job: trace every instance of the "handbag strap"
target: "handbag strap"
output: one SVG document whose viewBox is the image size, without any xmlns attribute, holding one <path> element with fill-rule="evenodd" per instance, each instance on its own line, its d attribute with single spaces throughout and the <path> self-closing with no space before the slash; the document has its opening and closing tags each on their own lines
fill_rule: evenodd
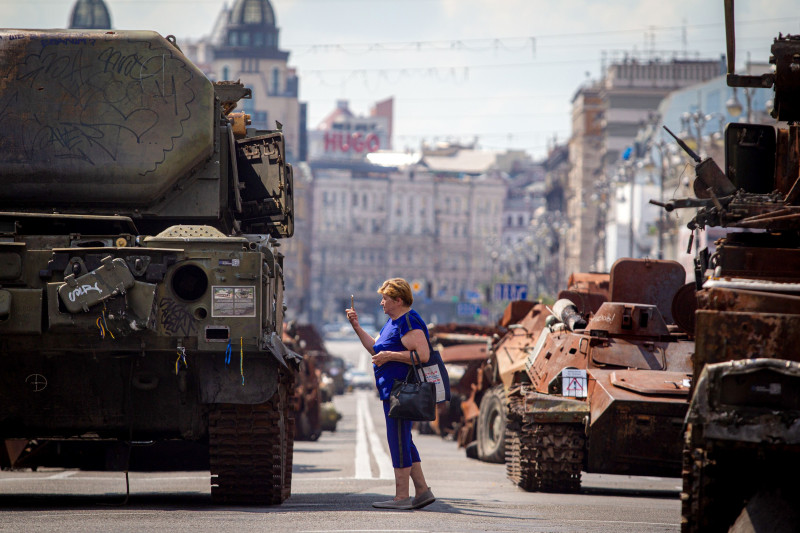
<svg viewBox="0 0 800 533">
<path fill-rule="evenodd" d="M 410 311 L 404 315 L 410 332 L 412 329 L 410 319 L 409 317 Z M 432 354 L 433 350 L 428 334 L 426 332 L 425 336 L 429 347 L 429 353 Z M 425 333 L 424 329 L 422 333 Z"/>
<path fill-rule="evenodd" d="M 419 355 L 415 350 L 411 350 L 410 355 L 412 367 L 412 372 L 415 377 L 415 381 L 420 382 L 419 376 L 419 372 L 423 373 L 422 374 L 422 381 L 427 382 L 427 377 L 422 369 L 422 364 Z M 416 356 L 416 361 L 414 360 Z"/>
</svg>

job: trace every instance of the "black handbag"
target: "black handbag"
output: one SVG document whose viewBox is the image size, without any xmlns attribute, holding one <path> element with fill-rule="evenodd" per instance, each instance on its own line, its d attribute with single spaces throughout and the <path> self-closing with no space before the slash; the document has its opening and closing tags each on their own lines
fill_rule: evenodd
<svg viewBox="0 0 800 533">
<path fill-rule="evenodd" d="M 416 351 L 411 351 L 411 361 L 412 367 L 404 381 L 395 380 L 389 398 L 389 417 L 398 419 L 416 421 L 433 421 L 436 417 L 436 386 L 423 378 L 421 382 L 417 370 L 420 359 Z"/>
</svg>

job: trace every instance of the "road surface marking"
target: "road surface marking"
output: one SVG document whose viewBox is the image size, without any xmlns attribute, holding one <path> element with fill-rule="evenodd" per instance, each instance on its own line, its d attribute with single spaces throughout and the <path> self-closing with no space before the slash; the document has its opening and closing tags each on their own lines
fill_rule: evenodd
<svg viewBox="0 0 800 533">
<path fill-rule="evenodd" d="M 359 391 L 359 396 L 358 401 L 364 405 L 362 412 L 365 418 L 370 447 L 373 455 L 378 465 L 380 474 L 378 479 L 383 479 L 394 480 L 394 471 L 392 463 L 383 446 L 375 430 L 375 426 L 373 421 L 369 414 L 367 406 L 367 393 L 363 391 Z"/>
<path fill-rule="evenodd" d="M 356 406 L 357 429 L 356 434 L 355 479 L 379 479 L 394 480 L 394 473 L 392 463 L 383 446 L 380 439 L 375 430 L 375 426 L 368 409 L 368 393 L 364 391 L 357 391 Z M 370 451 L 378 466 L 379 474 L 377 478 L 373 476 L 371 469 Z"/>
<path fill-rule="evenodd" d="M 64 471 L 50 476 L 46 478 L 46 479 L 50 480 L 67 478 L 76 474 L 76 471 Z"/>
<path fill-rule="evenodd" d="M 356 404 L 356 419 L 357 423 L 356 434 L 355 457 L 355 479 L 372 479 L 370 462 L 364 419 L 364 411 L 366 407 L 365 402 L 361 402 L 361 397 L 359 394 Z"/>
</svg>

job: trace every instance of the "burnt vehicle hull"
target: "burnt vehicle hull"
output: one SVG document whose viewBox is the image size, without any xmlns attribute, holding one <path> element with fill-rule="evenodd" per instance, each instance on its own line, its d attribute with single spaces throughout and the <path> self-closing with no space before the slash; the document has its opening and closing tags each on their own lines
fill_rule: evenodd
<svg viewBox="0 0 800 533">
<path fill-rule="evenodd" d="M 733 0 L 725 0 L 728 54 L 727 84 L 732 87 L 775 88 L 772 116 L 789 127 L 760 124 L 731 123 L 725 128 L 725 173 L 710 159 L 703 160 L 679 141 L 696 162 L 694 191 L 697 197 L 669 201 L 664 208 L 698 208 L 688 225 L 692 232 L 710 227 L 742 228 L 716 241 L 716 249 L 710 256 L 708 249 L 696 250 L 695 271 L 698 304 L 696 314 L 696 350 L 693 360 L 693 388 L 685 429 L 681 531 L 685 533 L 740 531 L 796 531 L 798 522 L 796 477 L 800 471 L 798 380 L 800 310 L 800 136 L 798 100 L 800 76 L 796 61 L 800 52 L 800 36 L 780 35 L 772 43 L 770 60 L 775 70 L 758 76 L 735 75 L 734 17 Z"/>
<path fill-rule="evenodd" d="M 667 476 L 680 474 L 681 465 L 682 425 L 687 408 L 693 344 L 684 333 L 665 324 L 660 308 L 667 305 L 683 284 L 683 268 L 675 262 L 621 260 L 612 267 L 610 293 L 615 295 L 613 278 L 636 271 L 639 280 L 652 276 L 662 284 L 637 292 L 627 288 L 628 302 L 598 302 L 599 307 L 582 315 L 574 301 L 589 301 L 577 294 L 558 301 L 552 309 L 559 318 L 538 331 L 527 329 L 524 320 L 494 347 L 494 360 L 498 366 L 508 404 L 505 440 L 507 475 L 514 483 L 529 491 L 570 492 L 579 491 L 581 472 Z"/>
<path fill-rule="evenodd" d="M 294 423 L 290 408 L 298 357 L 281 342 L 284 305 L 282 260 L 275 238 L 292 236 L 292 168 L 285 162 L 282 133 L 247 131 L 246 116 L 228 114 L 250 91 L 235 83 L 211 83 L 180 51 L 175 42 L 152 32 L 124 31 L 0 30 L 0 183 L 4 192 L 0 200 L 0 436 L 7 444 L 0 451 L 0 466 L 14 468 L 54 465 L 130 470 L 133 448 L 184 443 L 196 450 L 172 467 L 192 466 L 210 470 L 213 501 L 246 504 L 278 504 L 290 495 Z M 138 468 L 151 468 L 143 453 Z"/>
</svg>

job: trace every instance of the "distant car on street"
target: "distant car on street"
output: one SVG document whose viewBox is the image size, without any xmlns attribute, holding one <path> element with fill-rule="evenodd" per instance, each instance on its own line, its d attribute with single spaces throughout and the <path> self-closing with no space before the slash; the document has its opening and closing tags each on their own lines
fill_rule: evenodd
<svg viewBox="0 0 800 533">
<path fill-rule="evenodd" d="M 371 389 L 375 387 L 374 376 L 363 371 L 355 369 L 350 369 L 344 374 L 345 382 L 349 388 L 356 389 Z"/>
</svg>

